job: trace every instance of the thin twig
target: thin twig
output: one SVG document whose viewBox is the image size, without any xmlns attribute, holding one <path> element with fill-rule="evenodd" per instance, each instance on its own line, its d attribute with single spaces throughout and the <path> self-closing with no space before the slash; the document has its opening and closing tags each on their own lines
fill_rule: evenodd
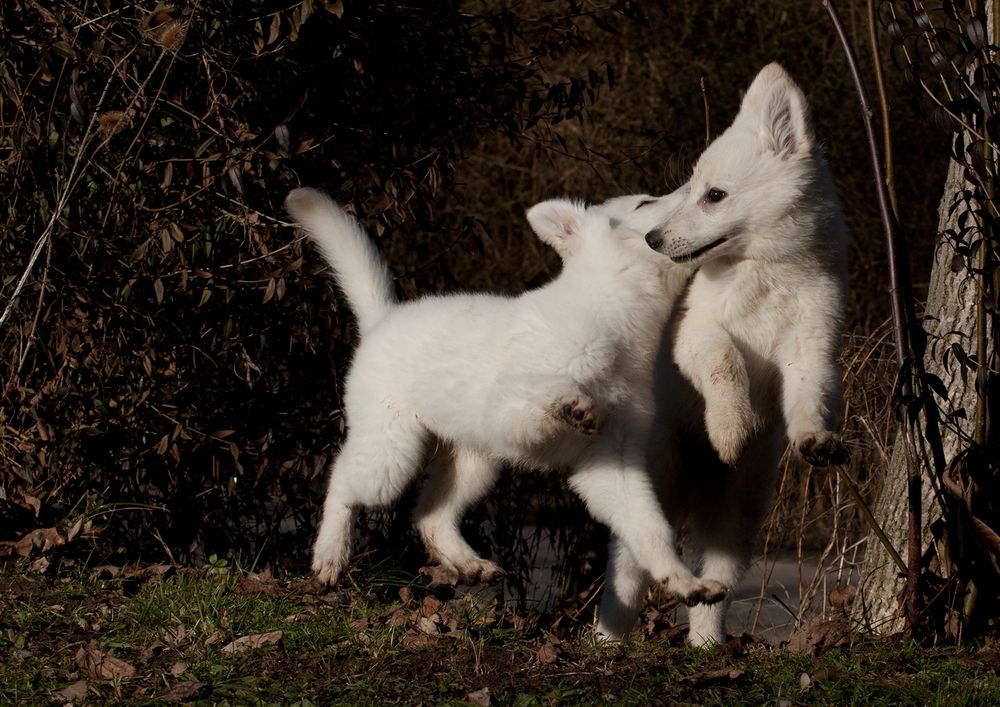
<svg viewBox="0 0 1000 707">
<path fill-rule="evenodd" d="M 904 416 L 906 435 L 903 440 L 907 447 L 921 453 L 937 476 L 943 471 L 944 463 L 936 404 L 923 385 L 923 332 L 917 322 L 904 242 L 895 216 L 889 205 L 889 198 L 871 117 L 872 113 L 853 49 L 833 0 L 822 0 L 842 44 L 858 95 L 868 145 L 878 204 L 887 244 L 895 341 L 900 375 L 897 400 Z M 907 622 L 911 635 L 915 635 L 921 610 L 920 584 L 922 531 L 922 503 L 920 465 L 912 462 L 908 466 L 908 517 L 906 601 Z M 919 432 L 921 411 L 924 415 L 922 435 L 908 433 Z M 930 448 L 930 455 L 921 443 L 917 446 L 922 439 Z"/>
<path fill-rule="evenodd" d="M 885 172 L 885 181 L 894 215 L 898 218 L 899 212 L 894 183 L 894 164 L 890 115 L 890 111 L 883 74 L 876 22 L 875 0 L 867 0 L 867 18 L 869 43 L 872 54 L 875 81 L 878 93 L 882 124 L 883 149 Z"/>
</svg>

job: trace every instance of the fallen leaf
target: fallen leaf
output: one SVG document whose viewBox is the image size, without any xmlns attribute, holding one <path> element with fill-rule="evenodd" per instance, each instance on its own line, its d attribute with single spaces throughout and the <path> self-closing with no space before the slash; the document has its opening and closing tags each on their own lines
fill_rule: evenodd
<svg viewBox="0 0 1000 707">
<path fill-rule="evenodd" d="M 812 682 L 810 676 L 806 672 L 802 672 L 799 677 L 799 688 L 800 692 L 808 691 L 811 686 Z"/>
<path fill-rule="evenodd" d="M 421 614 L 426 617 L 430 617 L 433 615 L 438 613 L 443 603 L 438 599 L 432 596 L 425 596 L 421 603 Z"/>
<path fill-rule="evenodd" d="M 65 544 L 65 538 L 58 532 L 56 528 L 41 528 L 29 532 L 25 534 L 17 541 L 13 545 L 14 550 L 22 557 L 28 557 L 34 552 L 46 552 L 57 546 Z"/>
<path fill-rule="evenodd" d="M 399 627 L 409 623 L 409 614 L 405 609 L 399 608 L 394 611 L 387 619 L 386 624 L 391 627 Z"/>
<path fill-rule="evenodd" d="M 88 696 L 88 685 L 86 680 L 80 680 L 72 684 L 53 694 L 61 701 L 67 702 L 84 701 Z"/>
<path fill-rule="evenodd" d="M 851 635 L 853 630 L 848 617 L 832 620 L 826 620 L 819 618 L 812 619 L 806 622 L 790 636 L 785 646 L 790 652 L 817 655 L 821 650 L 831 647 L 845 644 Z"/>
<path fill-rule="evenodd" d="M 436 635 L 438 632 L 438 627 L 431 617 L 420 617 L 416 624 L 418 629 L 422 632 L 429 635 Z"/>
<path fill-rule="evenodd" d="M 561 650 L 558 645 L 550 642 L 545 642 L 537 652 L 536 656 L 539 662 L 546 664 L 555 664 L 561 655 Z"/>
<path fill-rule="evenodd" d="M 425 566 L 420 568 L 420 573 L 428 577 L 430 581 L 429 580 L 428 587 L 451 586 L 455 586 L 458 582 L 458 574 L 455 569 L 438 565 Z"/>
<path fill-rule="evenodd" d="M 479 707 L 490 707 L 491 703 L 491 695 L 488 687 L 484 687 L 479 690 L 467 694 L 466 699 L 470 702 Z"/>
<path fill-rule="evenodd" d="M 185 701 L 190 699 L 204 687 L 205 683 L 191 681 L 176 684 L 167 692 L 159 696 L 157 699 L 168 702 L 172 702 Z"/>
<path fill-rule="evenodd" d="M 831 606 L 843 609 L 845 612 L 849 610 L 856 594 L 856 589 L 851 585 L 847 585 L 843 587 L 838 586 L 829 591 L 828 600 Z"/>
<path fill-rule="evenodd" d="M 247 596 L 255 594 L 263 594 L 269 596 L 273 596 L 278 593 L 278 589 L 271 580 L 267 580 L 258 575 L 252 574 L 248 574 L 242 578 L 236 587 L 236 592 L 243 596 Z"/>
<path fill-rule="evenodd" d="M 79 518 L 69 529 L 66 534 L 66 541 L 70 542 L 76 538 L 79 534 L 83 527 L 83 518 Z"/>
<path fill-rule="evenodd" d="M 732 682 L 741 678 L 744 674 L 743 670 L 728 668 L 706 671 L 680 678 L 680 682 L 696 685 L 702 685 L 710 683 L 727 682 Z"/>
<path fill-rule="evenodd" d="M 236 639 L 222 648 L 222 652 L 227 653 L 237 653 L 270 645 L 274 645 L 280 642 L 283 636 L 283 632 L 278 630 L 260 634 L 254 634 L 241 637 Z"/>
<path fill-rule="evenodd" d="M 401 601 L 405 604 L 409 603 L 413 598 L 413 592 L 411 587 L 407 586 L 402 586 L 398 591 L 398 595 Z"/>
<path fill-rule="evenodd" d="M 190 668 L 190 664 L 182 661 L 177 661 L 170 669 L 170 674 L 175 677 L 179 676 L 185 672 Z"/>
<path fill-rule="evenodd" d="M 109 655 L 100 650 L 96 641 L 92 640 L 86 647 L 79 650 L 76 655 L 76 660 L 86 675 L 93 678 L 102 679 L 112 679 L 116 678 L 127 679 L 135 676 L 136 670 L 132 665 L 123 660 Z"/>
</svg>

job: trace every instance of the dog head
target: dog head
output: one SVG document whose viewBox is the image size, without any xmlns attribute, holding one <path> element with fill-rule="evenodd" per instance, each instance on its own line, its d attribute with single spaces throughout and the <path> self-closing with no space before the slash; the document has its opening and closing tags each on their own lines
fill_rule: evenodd
<svg viewBox="0 0 1000 707">
<path fill-rule="evenodd" d="M 650 247 L 675 261 L 698 265 L 719 257 L 766 257 L 768 251 L 786 245 L 774 242 L 785 239 L 803 199 L 804 192 L 816 178 L 815 140 L 806 101 L 802 92 L 782 67 L 773 63 L 763 68 L 749 87 L 733 124 L 708 147 L 696 164 L 682 203 L 647 232 L 646 241 Z"/>
<path fill-rule="evenodd" d="M 558 199 L 544 201 L 530 208 L 526 215 L 530 225 L 541 241 L 553 247 L 565 262 L 587 253 L 600 257 L 613 251 L 621 253 L 627 252 L 645 257 L 648 252 L 643 235 L 656 223 L 656 219 L 645 215 L 644 208 L 660 203 L 665 197 L 655 197 L 647 195 L 629 195 L 614 198 L 599 204 L 587 206 L 580 202 Z"/>
</svg>

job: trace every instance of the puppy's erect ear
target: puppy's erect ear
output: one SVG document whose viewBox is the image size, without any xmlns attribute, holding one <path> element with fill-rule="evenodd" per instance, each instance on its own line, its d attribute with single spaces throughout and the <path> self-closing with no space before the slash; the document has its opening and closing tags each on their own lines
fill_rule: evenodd
<svg viewBox="0 0 1000 707">
<path fill-rule="evenodd" d="M 740 117 L 753 122 L 768 148 L 782 156 L 801 155 L 810 153 L 815 142 L 808 107 L 804 94 L 782 67 L 776 63 L 771 63 L 760 71 L 749 88 L 741 105 Z"/>
<path fill-rule="evenodd" d="M 582 220 L 586 210 L 582 204 L 560 199 L 543 201 L 531 207 L 526 214 L 529 224 L 541 240 L 555 248 L 562 255 L 566 255 L 572 250 L 575 237 L 579 232 Z"/>
</svg>

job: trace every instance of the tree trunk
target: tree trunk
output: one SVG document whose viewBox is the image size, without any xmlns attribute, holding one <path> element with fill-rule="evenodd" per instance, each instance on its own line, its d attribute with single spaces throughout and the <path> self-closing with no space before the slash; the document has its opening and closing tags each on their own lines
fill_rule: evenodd
<svg viewBox="0 0 1000 707">
<path fill-rule="evenodd" d="M 924 361 L 926 372 L 940 377 L 948 390 L 948 400 L 941 403 L 941 434 L 945 467 L 968 445 L 961 438 L 971 436 L 975 424 L 977 401 L 975 374 L 966 369 L 956 356 L 945 357 L 944 352 L 956 342 L 968 353 L 976 353 L 978 279 L 964 267 L 953 268 L 954 249 L 951 243 L 939 236 L 934 256 L 924 322 L 928 337 Z M 954 566 L 943 543 L 933 544 L 932 524 L 942 518 L 942 503 L 931 483 L 933 473 L 926 463 L 932 457 L 924 439 L 915 439 L 916 449 L 908 440 L 905 423 L 899 425 L 892 456 L 872 513 L 901 557 L 906 558 L 908 526 L 908 470 L 915 464 L 919 465 L 922 482 L 922 528 L 921 551 L 929 547 L 938 553 L 935 564 L 943 577 Z M 903 604 L 900 600 L 906 577 L 873 532 L 869 532 L 853 615 L 861 627 L 879 634 L 897 633 L 905 628 Z M 955 228 L 963 208 L 951 209 L 957 194 L 967 187 L 962 166 L 953 160 L 950 164 L 939 209 L 939 233 Z M 987 0 L 985 13 L 989 42 L 995 42 L 998 19 L 994 0 Z M 948 417 L 948 413 L 964 409 L 966 417 Z"/>
<path fill-rule="evenodd" d="M 928 340 L 924 361 L 927 372 L 941 378 L 948 390 L 948 401 L 942 403 L 942 419 L 950 410 L 965 409 L 968 418 L 955 420 L 965 433 L 971 433 L 975 415 L 976 396 L 974 375 L 962 375 L 962 365 L 955 356 L 949 356 L 947 368 L 942 364 L 944 351 L 955 341 L 968 350 L 976 329 L 976 282 L 964 269 L 954 272 L 952 266 L 954 251 L 948 240 L 940 239 L 936 247 L 926 309 Z M 907 472 L 913 462 L 921 465 L 922 488 L 923 548 L 931 543 L 930 525 L 941 517 L 941 510 L 930 482 L 933 473 L 923 460 L 930 459 L 929 449 L 911 461 L 915 451 L 907 444 L 905 425 L 900 423 L 889 466 L 873 510 L 875 518 L 900 556 L 906 557 L 907 531 Z M 903 612 L 899 598 L 906 579 L 874 533 L 870 533 L 860 575 L 859 592 L 854 606 L 856 618 L 864 628 L 882 634 L 894 633 L 903 630 Z M 954 226 L 958 211 L 950 217 L 948 212 L 957 192 L 965 187 L 962 167 L 953 161 L 949 169 L 939 210 L 939 233 Z M 955 431 L 942 426 L 941 432 L 946 464 L 966 445 Z"/>
</svg>

